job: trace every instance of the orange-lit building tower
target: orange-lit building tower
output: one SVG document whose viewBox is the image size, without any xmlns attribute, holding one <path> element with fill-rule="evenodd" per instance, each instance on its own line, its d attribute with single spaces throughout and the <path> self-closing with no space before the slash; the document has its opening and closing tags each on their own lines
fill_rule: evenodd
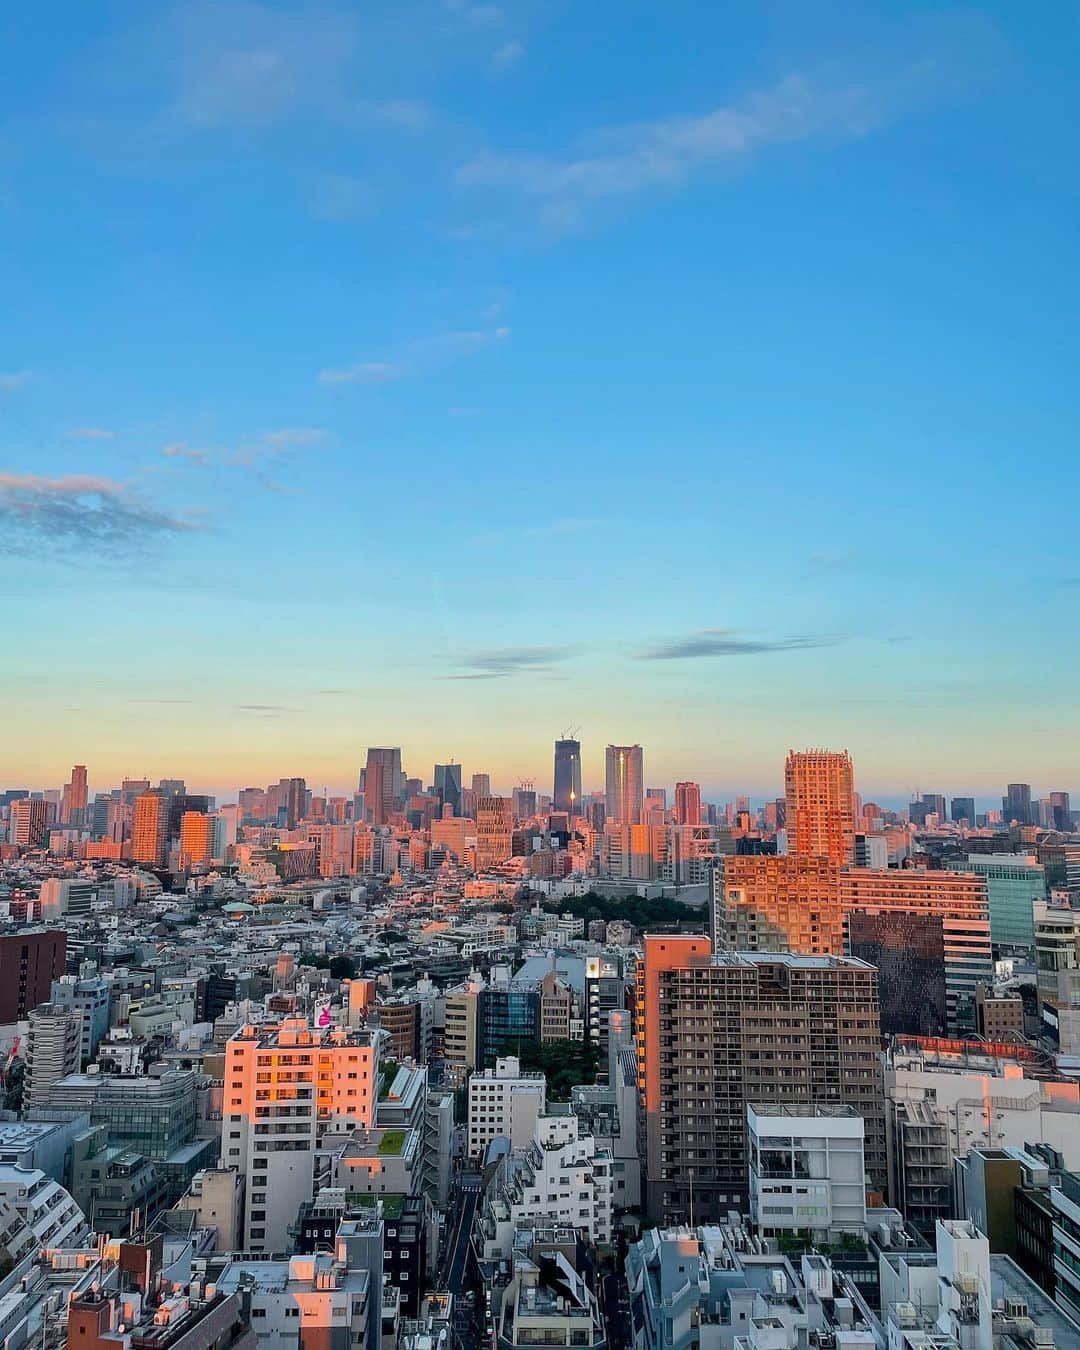
<svg viewBox="0 0 1080 1350">
<path fill-rule="evenodd" d="M 829 857 L 790 855 L 784 856 L 728 856 L 719 860 L 713 869 L 711 899 L 712 935 L 716 950 L 789 952 L 811 955 L 842 955 L 844 951 L 844 928 L 840 894 L 840 869 Z"/>
<path fill-rule="evenodd" d="M 513 849 L 513 804 L 510 798 L 488 796 L 478 800 L 476 810 L 476 869 L 480 871 L 505 861 L 511 857 Z"/>
<path fill-rule="evenodd" d="M 132 860 L 154 867 L 162 867 L 166 861 L 167 840 L 168 800 L 159 792 L 149 792 L 140 795 L 135 801 L 132 834 Z"/>
<path fill-rule="evenodd" d="M 686 781 L 675 784 L 675 824 L 682 825 L 699 826 L 701 822 L 701 790 L 697 783 Z"/>
<path fill-rule="evenodd" d="M 203 812 L 184 812 L 181 818 L 180 841 L 180 868 L 190 868 L 210 865 L 213 851 L 213 818 Z"/>
<path fill-rule="evenodd" d="M 643 765 L 643 751 L 640 745 L 625 746 L 607 745 L 605 757 L 605 799 L 607 819 L 622 824 L 632 825 L 641 823 L 642 819 L 644 788 Z"/>
<path fill-rule="evenodd" d="M 839 753 L 820 750 L 790 751 L 785 764 L 786 822 L 789 853 L 803 855 L 823 855 L 842 866 L 854 862 L 855 822 L 855 798 L 852 760 L 847 751 Z"/>
<path fill-rule="evenodd" d="M 79 827 L 85 824 L 88 799 L 87 769 L 85 765 L 74 765 L 69 783 L 65 785 L 62 796 L 60 818 L 62 824 Z"/>
<path fill-rule="evenodd" d="M 381 1032 L 310 1026 L 305 1018 L 287 1018 L 276 1024 L 242 1026 L 226 1045 L 222 1165 L 238 1169 L 245 1177 L 244 1249 L 250 1251 L 280 1251 L 289 1249 L 288 1227 L 296 1218 L 301 1201 L 311 1200 L 315 1151 L 321 1133 L 327 1129 L 372 1128 L 376 1103 Z"/>
</svg>

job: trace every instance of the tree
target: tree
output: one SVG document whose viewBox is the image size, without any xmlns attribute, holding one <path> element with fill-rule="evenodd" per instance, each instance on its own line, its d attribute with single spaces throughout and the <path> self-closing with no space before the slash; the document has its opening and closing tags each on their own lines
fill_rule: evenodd
<svg viewBox="0 0 1080 1350">
<path fill-rule="evenodd" d="M 351 980 L 357 977 L 357 966 L 354 959 L 346 955 L 336 955 L 329 961 L 329 973 L 332 979 L 342 980 L 346 979 Z"/>
<path fill-rule="evenodd" d="M 550 1101 L 569 1101 L 572 1086 L 595 1083 L 599 1056 L 598 1048 L 590 1041 L 556 1040 L 543 1043 L 531 1040 L 519 1043 L 509 1042 L 503 1047 L 502 1054 L 518 1056 L 522 1070 L 543 1072 L 547 1080 L 547 1096 Z"/>
</svg>

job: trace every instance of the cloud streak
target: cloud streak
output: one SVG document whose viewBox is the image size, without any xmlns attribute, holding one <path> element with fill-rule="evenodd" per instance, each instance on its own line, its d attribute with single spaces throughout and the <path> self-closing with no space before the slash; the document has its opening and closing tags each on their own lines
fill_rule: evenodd
<svg viewBox="0 0 1080 1350">
<path fill-rule="evenodd" d="M 54 478 L 33 474 L 0 473 L 0 554 L 60 554 L 83 552 L 120 556 L 141 552 L 165 538 L 200 531 L 200 524 L 151 506 L 135 495 L 128 485 L 102 476 L 70 475 Z"/>
<path fill-rule="evenodd" d="M 456 176 L 459 187 L 517 194 L 541 203 L 549 223 L 573 223 L 589 206 L 607 199 L 628 198 L 651 190 L 680 188 L 702 172 L 743 164 L 770 147 L 822 139 L 859 137 L 871 131 L 885 116 L 884 98 L 871 85 L 855 83 L 832 87 L 801 75 L 791 75 L 771 87 L 751 93 L 739 102 L 718 106 L 700 115 L 677 116 L 610 127 L 585 134 L 562 152 L 547 154 L 510 151 L 486 151 L 460 165 Z"/>
<path fill-rule="evenodd" d="M 732 629 L 704 629 L 675 640 L 642 650 L 635 654 L 635 659 L 646 661 L 666 661 L 707 658 L 745 656 L 801 651 L 838 646 L 844 638 L 824 635 L 792 636 L 770 639 L 748 637 Z"/>
<path fill-rule="evenodd" d="M 420 375 L 454 361 L 473 355 L 487 347 L 504 343 L 512 334 L 507 324 L 489 327 L 473 329 L 452 329 L 413 340 L 407 347 L 403 356 L 397 359 L 361 361 L 335 368 L 324 368 L 316 377 L 319 384 L 330 387 L 353 385 L 381 385 Z"/>
<path fill-rule="evenodd" d="M 460 673 L 445 677 L 452 680 L 476 680 L 505 678 L 517 675 L 548 670 L 578 654 L 578 647 L 535 646 L 475 652 L 462 659 L 461 664 L 465 669 Z"/>
<path fill-rule="evenodd" d="M 29 380 L 29 373 L 24 371 L 17 372 L 0 372 L 0 393 L 13 393 L 23 388 Z"/>
</svg>

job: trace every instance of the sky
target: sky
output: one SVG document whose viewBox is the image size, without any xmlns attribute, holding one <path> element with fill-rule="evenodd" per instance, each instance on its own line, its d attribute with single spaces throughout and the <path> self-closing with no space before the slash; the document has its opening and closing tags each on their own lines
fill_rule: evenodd
<svg viewBox="0 0 1080 1350">
<path fill-rule="evenodd" d="M 298 773 L 313 787 L 351 790 L 367 744 L 400 744 L 410 773 L 452 757 L 506 789 L 524 778 L 550 790 L 552 739 L 580 727 L 586 789 L 602 784 L 604 744 L 641 742 L 649 784 L 696 778 L 709 794 L 776 795 L 789 746 L 849 747 L 864 794 L 901 801 L 916 790 L 999 795 L 1006 780 L 1080 790 L 1076 673 L 1080 665 L 1077 418 L 1080 283 L 1076 157 L 1078 5 L 652 0 L 370 0 L 366 3 L 55 2 L 0 7 L 0 689 L 0 785 L 58 785 L 74 762 L 89 764 L 92 788 L 128 775 L 173 776 L 220 793 Z"/>
</svg>

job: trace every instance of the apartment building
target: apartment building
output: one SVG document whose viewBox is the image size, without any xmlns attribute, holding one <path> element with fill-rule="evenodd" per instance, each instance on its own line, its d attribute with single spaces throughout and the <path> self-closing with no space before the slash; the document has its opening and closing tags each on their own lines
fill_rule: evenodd
<svg viewBox="0 0 1080 1350">
<path fill-rule="evenodd" d="M 245 1176 L 244 1249 L 253 1252 L 287 1250 L 289 1225 L 296 1219 L 301 1202 L 311 1199 L 315 1150 L 321 1133 L 329 1129 L 373 1127 L 382 1032 L 313 1027 L 303 1018 L 287 1018 L 277 1024 L 241 1026 L 226 1044 L 222 1162 Z"/>
<path fill-rule="evenodd" d="M 507 1137 L 512 1149 L 524 1149 L 533 1138 L 536 1120 L 546 1107 L 546 1078 L 540 1072 L 523 1072 L 516 1056 L 497 1059 L 495 1068 L 471 1074 L 468 1087 L 468 1152 L 471 1157 L 482 1158 L 489 1144 L 497 1137 Z"/>
<path fill-rule="evenodd" d="M 866 1167 L 875 1184 L 883 1184 L 886 1166 L 876 970 L 853 958 L 752 954 L 713 954 L 708 938 L 648 935 L 644 940 L 644 959 L 638 970 L 637 1013 L 639 1092 L 643 1109 L 646 1212 L 659 1223 L 688 1213 L 692 1186 L 695 1214 L 722 1220 L 731 1208 L 746 1208 L 748 1200 L 748 1154 L 746 1116 L 747 1103 L 852 1106 L 865 1121 Z"/>
</svg>

